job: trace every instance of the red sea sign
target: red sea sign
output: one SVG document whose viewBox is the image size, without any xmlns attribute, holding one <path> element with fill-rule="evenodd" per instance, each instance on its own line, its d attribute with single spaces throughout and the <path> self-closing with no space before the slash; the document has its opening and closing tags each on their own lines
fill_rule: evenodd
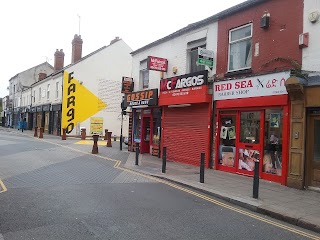
<svg viewBox="0 0 320 240">
<path fill-rule="evenodd" d="M 168 60 L 163 58 L 154 57 L 152 56 L 148 56 L 148 60 L 147 62 L 148 66 L 148 70 L 152 70 L 164 72 L 167 72 L 168 64 Z"/>
</svg>

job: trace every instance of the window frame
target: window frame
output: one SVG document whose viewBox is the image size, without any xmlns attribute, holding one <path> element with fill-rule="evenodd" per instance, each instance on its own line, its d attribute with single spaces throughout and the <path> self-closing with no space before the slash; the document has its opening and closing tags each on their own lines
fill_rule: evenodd
<svg viewBox="0 0 320 240">
<path fill-rule="evenodd" d="M 39 103 L 41 100 L 42 94 L 42 90 L 40 86 L 39 88 Z"/>
<path fill-rule="evenodd" d="M 140 60 L 139 75 L 140 88 L 144 89 L 148 89 L 150 86 L 150 73 L 147 66 L 148 65 L 147 63 L 148 59 L 145 59 L 141 61 Z M 143 77 L 144 73 L 147 73 L 148 75 L 148 86 L 144 85 L 144 81 Z"/>
<path fill-rule="evenodd" d="M 249 69 L 251 69 L 252 65 L 252 60 L 251 61 L 251 65 L 250 67 L 246 67 L 232 70 L 230 70 L 230 53 L 231 45 L 236 43 L 244 41 L 248 39 L 251 39 L 251 50 L 253 46 L 252 45 L 253 28 L 253 24 L 251 23 L 249 23 L 229 30 L 228 47 L 228 67 L 227 65 L 228 72 L 234 72 Z M 251 35 L 247 37 L 242 38 L 234 41 L 231 41 L 231 36 L 232 32 L 236 31 L 243 28 L 247 27 L 250 26 L 251 28 Z M 252 55 L 251 58 L 252 59 Z"/>
<path fill-rule="evenodd" d="M 58 99 L 59 95 L 59 82 L 56 82 L 56 99 Z"/>
<path fill-rule="evenodd" d="M 198 69 L 195 71 L 190 71 L 192 70 L 191 63 L 192 65 L 191 60 L 191 54 L 193 51 L 198 52 L 198 48 L 202 48 L 207 49 L 207 43 L 205 42 L 204 44 L 200 44 L 200 42 L 198 46 L 188 48 L 187 51 L 187 61 L 188 67 L 187 65 L 188 73 L 199 72 L 197 71 L 202 71 L 206 70 L 206 66 L 205 65 L 197 65 L 197 69 L 198 67 L 199 66 L 203 67 L 203 69 Z"/>
<path fill-rule="evenodd" d="M 50 94 L 50 83 L 48 83 L 47 86 L 47 100 L 49 100 Z"/>
</svg>

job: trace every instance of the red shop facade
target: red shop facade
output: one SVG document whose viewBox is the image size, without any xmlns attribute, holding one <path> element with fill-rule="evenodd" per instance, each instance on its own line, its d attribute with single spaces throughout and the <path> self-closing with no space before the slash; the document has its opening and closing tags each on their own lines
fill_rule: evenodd
<svg viewBox="0 0 320 240">
<path fill-rule="evenodd" d="M 192 165 L 199 165 L 201 153 L 205 153 L 205 166 L 209 168 L 211 125 L 212 120 L 211 116 L 212 110 L 212 95 L 208 93 L 208 71 L 202 71 L 160 80 L 160 85 L 159 106 L 162 106 L 162 129 L 161 146 L 167 148 L 167 159 L 174 161 Z"/>
<path fill-rule="evenodd" d="M 280 72 L 269 74 L 256 76 L 242 79 L 214 82 L 214 96 L 217 112 L 216 118 L 215 165 L 215 169 L 235 173 L 252 176 L 254 171 L 254 162 L 259 161 L 259 168 L 260 178 L 280 183 L 286 186 L 286 182 L 288 159 L 288 147 L 290 122 L 289 107 L 289 100 L 285 86 L 285 82 L 290 76 L 290 72 Z"/>
</svg>

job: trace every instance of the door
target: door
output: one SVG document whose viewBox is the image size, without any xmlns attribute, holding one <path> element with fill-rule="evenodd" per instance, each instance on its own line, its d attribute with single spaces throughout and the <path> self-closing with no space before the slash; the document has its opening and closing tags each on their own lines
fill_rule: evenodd
<svg viewBox="0 0 320 240">
<path fill-rule="evenodd" d="M 239 120 L 237 128 L 240 135 L 238 139 L 237 149 L 238 153 L 237 163 L 236 161 L 237 172 L 245 174 L 252 175 L 254 170 L 255 162 L 260 160 L 260 156 L 262 155 L 261 151 L 261 147 L 263 143 L 263 117 L 264 119 L 263 111 L 242 111 L 239 113 L 240 122 Z"/>
<path fill-rule="evenodd" d="M 151 130 L 150 121 L 150 117 L 143 117 L 142 122 L 142 128 L 141 145 L 141 153 L 150 153 L 150 138 Z"/>
<path fill-rule="evenodd" d="M 309 121 L 309 125 L 308 127 L 309 129 L 307 142 L 308 142 L 307 146 L 308 146 L 307 158 L 308 170 L 307 172 L 308 176 L 307 175 L 308 181 L 308 185 L 314 187 L 320 187 L 320 116 L 311 116 Z"/>
</svg>

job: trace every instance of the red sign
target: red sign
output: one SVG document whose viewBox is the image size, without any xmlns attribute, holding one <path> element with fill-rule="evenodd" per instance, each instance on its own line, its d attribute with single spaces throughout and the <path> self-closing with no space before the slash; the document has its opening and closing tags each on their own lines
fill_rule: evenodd
<svg viewBox="0 0 320 240">
<path fill-rule="evenodd" d="M 156 71 L 167 72 L 168 64 L 168 60 L 163 58 L 154 57 L 152 56 L 148 56 L 147 66 L 148 70 L 154 70 Z"/>
<path fill-rule="evenodd" d="M 160 88 L 159 105 L 165 106 L 166 105 L 193 103 L 207 102 L 210 98 L 208 96 L 207 78 L 208 72 L 206 71 L 198 72 L 160 80 Z"/>
<path fill-rule="evenodd" d="M 121 93 L 129 93 L 133 91 L 134 85 L 133 78 L 129 77 L 122 77 L 122 88 Z"/>
</svg>

